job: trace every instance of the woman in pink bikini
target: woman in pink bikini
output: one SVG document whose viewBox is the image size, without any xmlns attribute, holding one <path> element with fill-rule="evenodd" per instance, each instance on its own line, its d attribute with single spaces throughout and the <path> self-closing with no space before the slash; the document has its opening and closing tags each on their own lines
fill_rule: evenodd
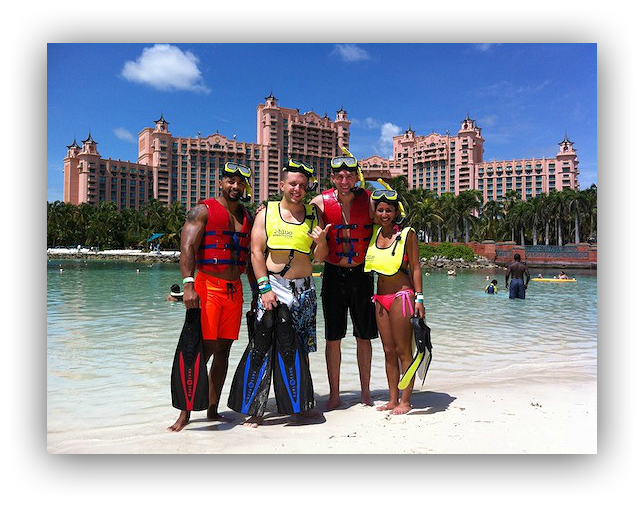
<svg viewBox="0 0 644 505">
<path fill-rule="evenodd" d="M 411 410 L 410 400 L 413 387 L 413 380 L 400 396 L 398 386 L 400 375 L 399 360 L 403 370 L 407 369 L 412 361 L 412 329 L 410 318 L 415 315 L 424 318 L 425 314 L 423 303 L 422 284 L 417 237 L 413 228 L 407 226 L 401 230 L 394 222 L 398 216 L 398 196 L 396 190 L 382 189 L 373 191 L 371 198 L 375 206 L 374 229 L 365 257 L 365 272 L 374 271 L 378 273 L 377 292 L 373 299 L 376 304 L 376 319 L 385 354 L 385 365 L 390 397 L 387 404 L 376 408 L 380 410 L 391 410 L 393 414 L 405 414 Z"/>
</svg>

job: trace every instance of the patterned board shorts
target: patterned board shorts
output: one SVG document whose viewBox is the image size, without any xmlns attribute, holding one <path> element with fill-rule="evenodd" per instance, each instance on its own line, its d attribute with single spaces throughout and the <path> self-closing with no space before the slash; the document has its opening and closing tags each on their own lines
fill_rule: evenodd
<svg viewBox="0 0 644 505">
<path fill-rule="evenodd" d="M 313 276 L 294 279 L 287 279 L 269 274 L 269 281 L 273 291 L 281 302 L 287 305 L 291 312 L 296 333 L 300 339 L 306 352 L 313 352 L 317 351 L 316 328 L 317 298 Z M 257 310 L 257 321 L 261 320 L 265 310 L 260 300 Z"/>
</svg>

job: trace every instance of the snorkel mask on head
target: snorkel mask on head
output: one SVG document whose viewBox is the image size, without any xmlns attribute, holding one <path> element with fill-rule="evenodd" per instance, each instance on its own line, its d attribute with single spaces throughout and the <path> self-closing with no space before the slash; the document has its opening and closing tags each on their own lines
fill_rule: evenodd
<svg viewBox="0 0 644 505">
<path fill-rule="evenodd" d="M 398 203 L 400 213 L 399 214 L 394 221 L 394 223 L 400 225 L 404 221 L 406 214 L 403 206 L 398 196 L 398 193 L 387 183 L 382 178 L 378 178 L 377 181 L 384 186 L 384 189 L 379 189 L 372 191 L 371 198 L 375 205 L 383 201 L 392 204 Z"/>
<path fill-rule="evenodd" d="M 364 178 L 361 170 L 356 159 L 346 147 L 341 146 L 342 151 L 344 152 L 346 156 L 340 156 L 332 158 L 331 163 L 332 171 L 336 172 L 344 169 L 350 172 L 357 171 L 359 179 L 359 186 L 350 189 L 351 191 L 356 192 L 363 189 L 365 185 Z"/>
<path fill-rule="evenodd" d="M 224 167 L 222 171 L 222 175 L 233 176 L 238 176 L 244 180 L 245 188 L 245 194 L 240 197 L 241 202 L 249 202 L 251 198 L 250 194 L 251 194 L 252 189 L 249 183 L 249 179 L 251 175 L 251 169 L 244 165 L 232 162 L 227 162 Z"/>
<path fill-rule="evenodd" d="M 313 175 L 313 168 L 302 162 L 297 160 L 289 159 L 288 165 L 282 169 L 283 171 L 296 172 L 301 173 L 307 177 L 312 183 L 307 186 L 306 191 L 308 192 L 316 190 L 318 186 L 318 182 Z"/>
</svg>

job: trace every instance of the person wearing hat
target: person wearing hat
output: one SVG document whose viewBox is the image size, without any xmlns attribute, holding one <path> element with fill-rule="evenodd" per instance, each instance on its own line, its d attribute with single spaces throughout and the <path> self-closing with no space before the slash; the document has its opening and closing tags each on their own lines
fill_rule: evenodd
<svg viewBox="0 0 644 505">
<path fill-rule="evenodd" d="M 200 309 L 205 359 L 213 358 L 209 374 L 209 407 L 207 411 L 207 419 L 224 419 L 218 413 L 218 405 L 227 371 L 230 348 L 238 336 L 242 318 L 243 297 L 240 276 L 246 271 L 250 285 L 255 290 L 257 285 L 250 263 L 250 235 L 254 219 L 240 201 L 249 201 L 251 169 L 241 164 L 227 162 L 222 172 L 219 182 L 220 196 L 201 201 L 188 212 L 181 234 L 180 268 L 183 279 L 183 301 L 186 309 Z M 189 423 L 190 411 L 182 411 L 177 420 L 168 430 L 179 431 Z"/>
<path fill-rule="evenodd" d="M 315 206 L 303 203 L 307 191 L 313 191 L 317 185 L 313 175 L 313 169 L 306 164 L 295 160 L 290 160 L 282 170 L 278 188 L 283 195 L 281 201 L 271 201 L 257 213 L 251 236 L 251 258 L 254 272 L 258 279 L 260 298 L 257 308 L 257 321 L 261 321 L 265 312 L 276 308 L 280 302 L 290 309 L 294 329 L 306 354 L 317 351 L 316 328 L 317 301 L 310 254 L 318 261 L 324 261 L 328 253 L 326 236 L 331 224 L 325 226 Z M 263 422 L 263 417 L 253 416 L 246 421 L 245 426 L 256 427 Z"/>
<path fill-rule="evenodd" d="M 171 286 L 170 293 L 167 295 L 166 300 L 169 301 L 183 301 L 183 291 L 181 291 L 181 289 L 178 284 L 174 284 Z"/>
<path fill-rule="evenodd" d="M 357 160 L 349 151 L 343 148 L 345 155 L 334 157 L 331 161 L 331 180 L 334 187 L 316 196 L 312 201 L 320 210 L 325 222 L 333 225 L 326 236 L 329 252 L 324 265 L 321 294 L 325 324 L 325 353 L 330 391 L 326 409 L 331 410 L 341 406 L 340 393 L 341 343 L 346 333 L 349 313 L 353 326 L 353 335 L 356 339 L 357 359 L 361 390 L 361 404 L 373 405 L 370 393 L 372 350 L 371 340 L 378 336 L 374 306 L 371 300 L 374 293 L 373 274 L 364 272 L 365 253 L 372 233 L 373 206 L 369 203 L 370 193 L 362 188 L 363 180 Z M 355 186 L 360 181 L 360 187 Z"/>
</svg>

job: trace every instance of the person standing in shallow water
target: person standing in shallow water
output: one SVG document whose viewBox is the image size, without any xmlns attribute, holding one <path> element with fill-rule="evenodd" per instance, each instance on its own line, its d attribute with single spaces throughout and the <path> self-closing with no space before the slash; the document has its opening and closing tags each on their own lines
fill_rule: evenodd
<svg viewBox="0 0 644 505">
<path fill-rule="evenodd" d="M 528 269 L 525 263 L 521 261 L 521 257 L 517 252 L 514 256 L 514 260 L 507 268 L 505 278 L 505 286 L 508 290 L 508 279 L 511 278 L 509 289 L 509 298 L 512 299 L 518 298 L 519 299 L 525 299 L 525 292 L 527 289 L 530 278 Z M 525 277 L 525 283 L 524 280 L 524 275 Z"/>
<path fill-rule="evenodd" d="M 245 192 L 249 187 L 250 167 L 227 162 L 221 174 L 219 185 L 221 193 L 219 197 L 204 200 L 188 212 L 181 234 L 180 268 L 184 286 L 183 301 L 186 309 L 200 308 L 205 359 L 213 358 L 209 374 L 209 406 L 206 418 L 214 420 L 225 420 L 218 412 L 218 405 L 227 371 L 230 348 L 238 336 L 242 318 L 243 297 L 240 276 L 246 271 L 250 285 L 255 293 L 257 284 L 250 265 L 250 237 L 253 221 L 249 213 L 240 202 Z M 180 431 L 189 423 L 190 411 L 182 411 L 174 424 L 168 427 L 169 431 Z M 198 274 L 193 278 L 196 269 Z"/>
</svg>

